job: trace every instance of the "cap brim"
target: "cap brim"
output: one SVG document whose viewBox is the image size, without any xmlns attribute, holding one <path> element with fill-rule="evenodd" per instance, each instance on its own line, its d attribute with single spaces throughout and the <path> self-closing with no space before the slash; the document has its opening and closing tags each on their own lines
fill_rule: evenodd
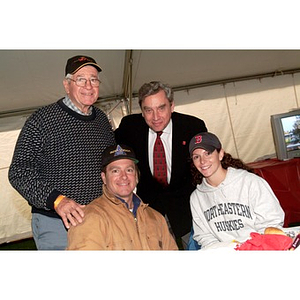
<svg viewBox="0 0 300 300">
<path fill-rule="evenodd" d="M 216 150 L 216 148 L 212 146 L 211 147 L 207 146 L 200 146 L 196 145 L 198 146 L 195 145 L 190 152 L 191 157 L 192 155 L 194 151 L 194 150 L 199 149 L 203 149 L 211 153 L 215 150 Z"/>
<path fill-rule="evenodd" d="M 118 160 L 123 159 L 128 159 L 132 160 L 135 164 L 138 164 L 139 161 L 137 159 L 126 156 L 118 156 L 116 157 L 115 157 L 109 160 L 103 164 L 102 163 L 102 167 L 105 167 L 111 163 Z"/>
</svg>

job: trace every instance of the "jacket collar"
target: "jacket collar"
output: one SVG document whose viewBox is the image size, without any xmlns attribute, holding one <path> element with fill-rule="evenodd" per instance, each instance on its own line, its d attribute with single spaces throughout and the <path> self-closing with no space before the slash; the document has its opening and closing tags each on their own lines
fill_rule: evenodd
<svg viewBox="0 0 300 300">
<path fill-rule="evenodd" d="M 121 204 L 125 202 L 126 203 L 123 199 L 117 197 L 110 192 L 107 188 L 105 184 L 103 184 L 103 193 L 107 199 L 117 205 Z M 148 205 L 149 204 L 145 204 L 136 194 L 133 194 L 133 199 L 134 207 L 136 206 L 147 207 Z"/>
</svg>

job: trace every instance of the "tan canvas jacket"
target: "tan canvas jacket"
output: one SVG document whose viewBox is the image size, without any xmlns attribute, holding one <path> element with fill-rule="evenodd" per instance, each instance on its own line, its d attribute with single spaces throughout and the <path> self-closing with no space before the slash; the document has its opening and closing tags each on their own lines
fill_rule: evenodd
<svg viewBox="0 0 300 300">
<path fill-rule="evenodd" d="M 158 212 L 151 208 L 146 204 L 141 202 L 137 210 L 137 216 L 135 219 L 133 214 L 127 209 L 126 204 L 110 194 L 105 186 L 103 186 L 103 195 L 96 199 L 86 206 L 85 211 L 85 216 L 83 222 L 75 227 L 71 227 L 68 232 L 68 250 L 178 250 L 177 244 L 169 231 L 165 218 Z"/>
</svg>

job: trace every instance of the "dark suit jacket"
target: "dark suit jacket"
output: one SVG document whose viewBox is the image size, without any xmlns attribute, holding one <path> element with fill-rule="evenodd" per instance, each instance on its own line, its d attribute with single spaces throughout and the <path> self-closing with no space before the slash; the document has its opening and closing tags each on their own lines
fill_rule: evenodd
<svg viewBox="0 0 300 300">
<path fill-rule="evenodd" d="M 174 112 L 172 114 L 173 131 L 172 136 L 172 167 L 170 183 L 167 188 L 162 187 L 153 177 L 149 166 L 148 149 L 148 132 L 149 128 L 141 114 L 134 114 L 126 116 L 122 119 L 119 127 L 115 132 L 116 140 L 118 144 L 124 144 L 132 147 L 139 161 L 138 165 L 141 175 L 137 188 L 137 194 L 141 197 L 144 202 L 149 203 L 150 206 L 163 214 L 167 214 L 169 220 L 173 231 L 176 237 L 181 237 L 190 231 L 192 224 L 192 220 L 189 201 L 191 192 L 196 188 L 192 184 L 190 168 L 189 149 L 189 140 L 199 132 L 208 131 L 203 121 L 195 117 Z"/>
</svg>

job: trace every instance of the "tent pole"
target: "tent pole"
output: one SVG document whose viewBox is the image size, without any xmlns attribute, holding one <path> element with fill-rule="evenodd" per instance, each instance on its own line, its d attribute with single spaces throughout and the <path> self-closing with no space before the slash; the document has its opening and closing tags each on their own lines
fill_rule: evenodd
<svg viewBox="0 0 300 300">
<path fill-rule="evenodd" d="M 125 99 L 128 99 L 129 101 L 129 114 L 133 113 L 132 112 L 132 65 L 133 61 L 132 56 L 132 50 L 126 50 L 125 53 L 124 74 L 123 72 L 123 91 Z"/>
</svg>

